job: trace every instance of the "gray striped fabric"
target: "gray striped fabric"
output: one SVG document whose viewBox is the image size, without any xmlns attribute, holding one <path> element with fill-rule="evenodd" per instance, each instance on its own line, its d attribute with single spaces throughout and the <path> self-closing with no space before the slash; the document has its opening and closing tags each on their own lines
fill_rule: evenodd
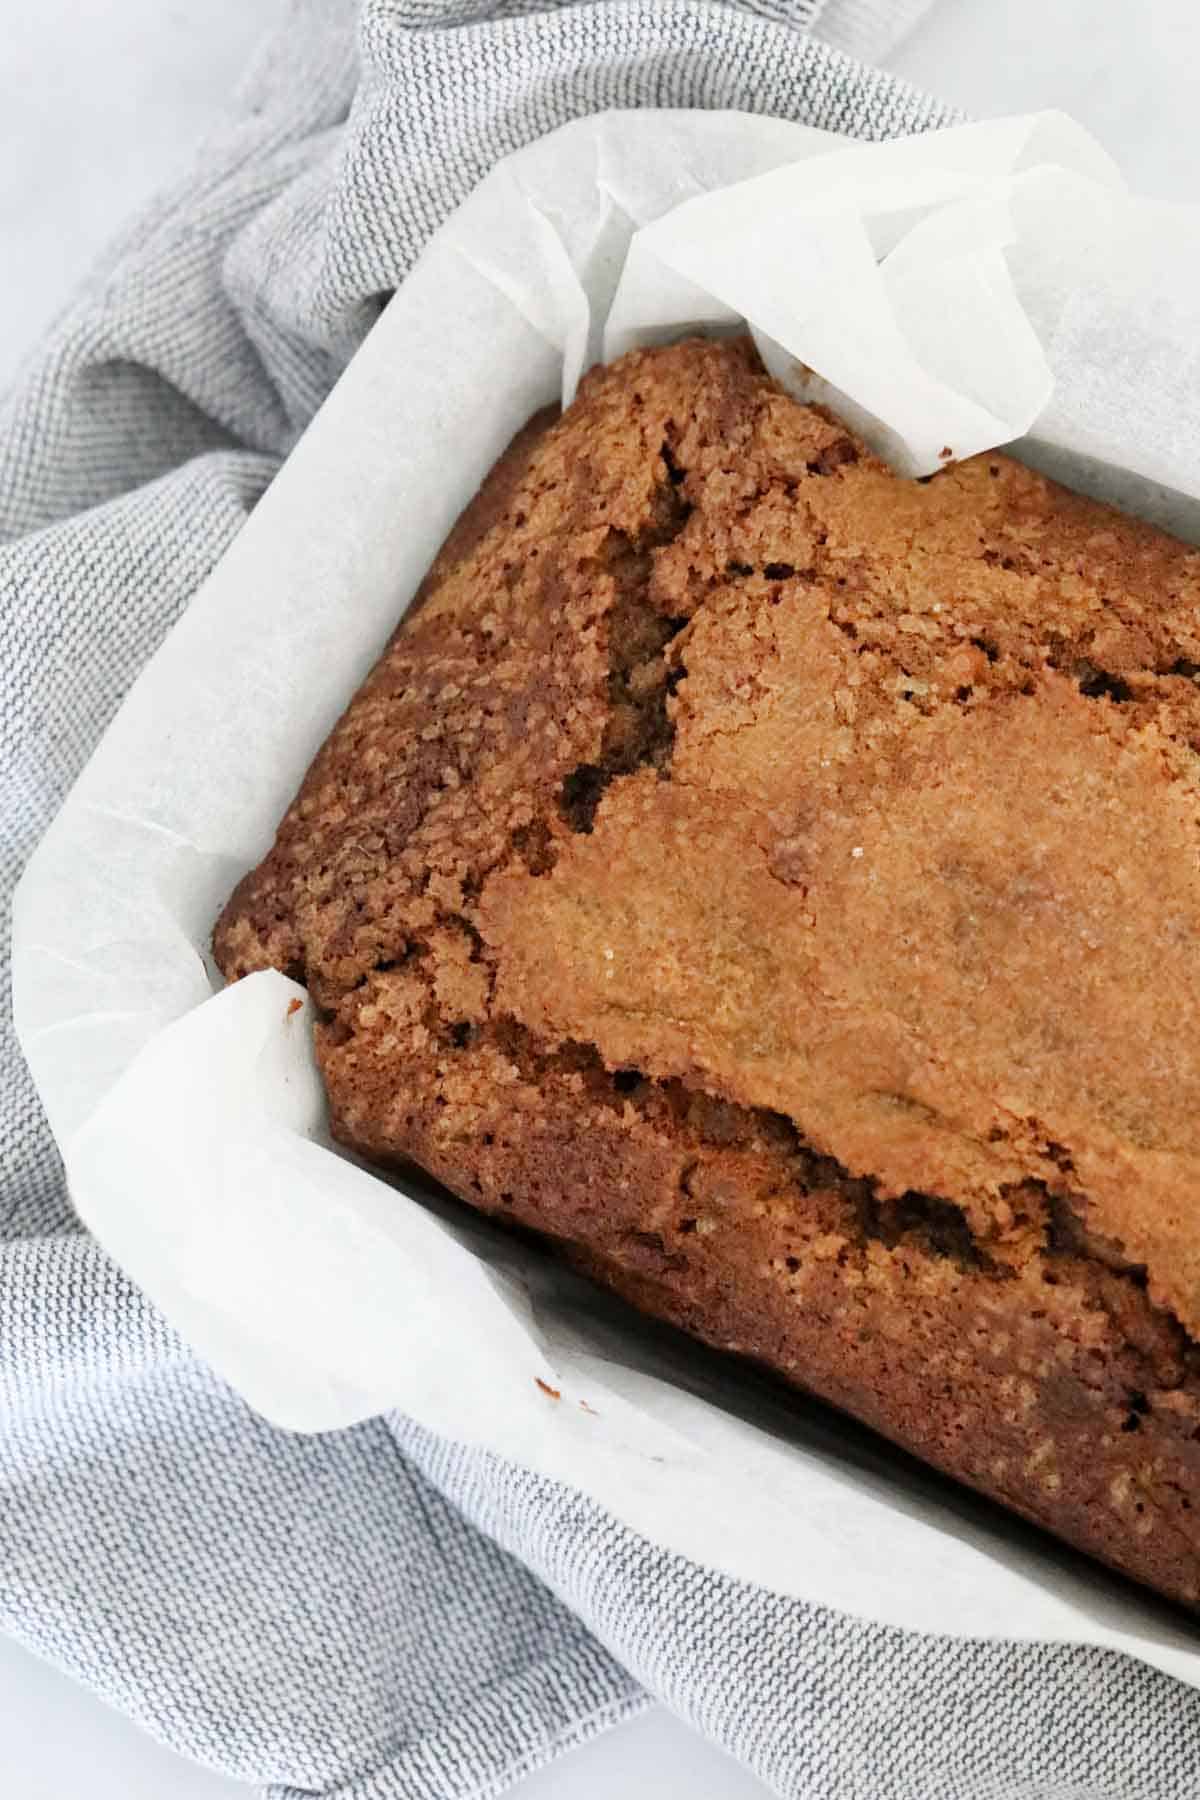
<svg viewBox="0 0 1200 1800">
<path fill-rule="evenodd" d="M 177 1748 L 277 1795 L 480 1797 L 658 1695 L 789 1795 L 838 1800 L 1170 1799 L 1200 1792 L 1200 1697 L 1112 1654 L 923 1638 L 870 1627 L 730 1582 L 653 1549 L 574 1494 L 430 1437 L 399 1417 L 313 1440 L 270 1430 L 196 1360 L 73 1222 L 58 1163 L 4 1015 L 0 1065 L 0 1622 Z M 877 53 L 921 0 L 761 0 L 744 6 L 640 0 L 578 5 L 374 0 L 298 4 L 250 83 L 241 126 L 205 151 L 192 177 L 126 235 L 24 375 L 0 416 L 0 874 L 6 891 L 137 670 L 180 614 L 430 232 L 498 156 L 578 114 L 611 106 L 741 106 L 875 139 L 944 122 L 946 112 L 806 35 Z"/>
</svg>

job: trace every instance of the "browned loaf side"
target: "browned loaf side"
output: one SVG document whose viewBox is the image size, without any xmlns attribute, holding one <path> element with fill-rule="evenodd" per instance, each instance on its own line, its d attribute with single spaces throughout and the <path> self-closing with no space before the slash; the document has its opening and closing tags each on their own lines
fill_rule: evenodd
<svg viewBox="0 0 1200 1800">
<path fill-rule="evenodd" d="M 453 532 L 409 615 L 314 763 L 263 864 L 241 883 L 216 928 L 216 955 L 228 978 L 273 965 L 305 980 L 321 1012 L 317 1047 L 337 1136 L 383 1165 L 416 1161 L 472 1205 L 542 1232 L 643 1308 L 764 1363 L 1085 1549 L 1187 1604 L 1200 1604 L 1200 688 L 1200 556 L 995 454 L 912 483 L 895 478 L 834 420 L 796 404 L 764 376 L 746 344 L 687 342 L 593 371 L 567 415 L 526 428 Z"/>
</svg>

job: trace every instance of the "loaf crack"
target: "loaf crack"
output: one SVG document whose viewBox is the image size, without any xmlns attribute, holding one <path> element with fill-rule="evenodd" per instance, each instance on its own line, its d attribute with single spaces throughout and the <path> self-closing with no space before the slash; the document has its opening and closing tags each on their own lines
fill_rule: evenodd
<svg viewBox="0 0 1200 1800">
<path fill-rule="evenodd" d="M 664 442 L 661 454 L 668 476 L 655 516 L 636 536 L 617 529 L 609 531 L 601 557 L 602 571 L 615 583 L 616 595 L 605 621 L 609 655 L 608 715 L 598 760 L 579 764 L 564 777 L 559 794 L 559 813 L 573 834 L 590 834 L 601 798 L 612 782 L 641 768 L 651 767 L 668 780 L 675 733 L 669 702 L 686 672 L 682 661 L 669 655 L 669 646 L 689 622 L 685 617 L 666 617 L 649 598 L 655 553 L 672 543 L 683 530 L 693 509 L 681 491 L 687 475 L 675 460 L 669 442 Z"/>
</svg>

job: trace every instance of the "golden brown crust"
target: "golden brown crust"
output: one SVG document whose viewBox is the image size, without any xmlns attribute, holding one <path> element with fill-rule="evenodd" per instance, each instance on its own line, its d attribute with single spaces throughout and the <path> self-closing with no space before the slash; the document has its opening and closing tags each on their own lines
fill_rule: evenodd
<svg viewBox="0 0 1200 1800">
<path fill-rule="evenodd" d="M 1199 558 L 1191 549 L 992 455 L 915 484 L 897 480 L 832 418 L 797 405 L 765 378 L 746 344 L 691 343 L 634 355 L 589 376 L 569 414 L 523 432 L 455 529 L 407 619 L 312 767 L 266 861 L 241 884 L 217 926 L 215 952 L 229 978 L 272 965 L 301 975 L 324 1011 L 317 1044 L 338 1135 L 380 1162 L 418 1161 L 474 1205 L 541 1230 L 645 1308 L 762 1361 L 1097 1555 L 1190 1604 L 1200 1603 L 1200 1287 L 1200 1235 L 1191 1204 L 1200 1151 Z"/>
</svg>

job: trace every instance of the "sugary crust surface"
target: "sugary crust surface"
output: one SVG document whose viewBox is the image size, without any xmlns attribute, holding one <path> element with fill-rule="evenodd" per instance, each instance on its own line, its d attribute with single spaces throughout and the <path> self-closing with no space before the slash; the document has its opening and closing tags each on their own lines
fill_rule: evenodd
<svg viewBox="0 0 1200 1800">
<path fill-rule="evenodd" d="M 523 432 L 453 532 L 410 613 L 312 767 L 270 853 L 230 899 L 214 941 L 228 978 L 273 965 L 303 978 L 321 1011 L 317 1048 L 339 1137 L 383 1164 L 420 1163 L 471 1204 L 541 1231 L 640 1306 L 761 1361 L 1109 1562 L 1191 1605 L 1200 1603 L 1200 1230 L 1194 1199 L 1200 1142 L 1200 556 L 995 454 L 913 484 L 895 478 L 833 419 L 798 405 L 765 378 L 746 344 L 693 342 L 633 355 L 588 377 L 571 411 Z"/>
</svg>

